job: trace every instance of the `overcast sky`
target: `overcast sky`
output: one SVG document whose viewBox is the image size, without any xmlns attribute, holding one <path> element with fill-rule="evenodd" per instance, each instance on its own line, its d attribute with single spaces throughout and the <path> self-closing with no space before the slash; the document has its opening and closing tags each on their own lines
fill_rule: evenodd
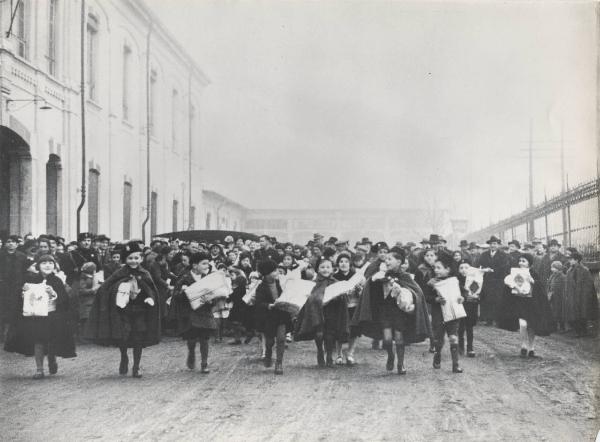
<svg viewBox="0 0 600 442">
<path fill-rule="evenodd" d="M 202 102 L 202 150 L 205 186 L 253 208 L 401 208 L 437 206 L 452 209 L 452 216 L 470 218 L 475 228 L 524 209 L 527 199 L 528 167 L 526 158 L 531 120 L 535 149 L 535 169 L 535 201 L 560 191 L 560 148 L 561 124 L 564 129 L 567 171 L 572 183 L 595 177 L 596 44 L 595 11 L 593 2 L 581 3 L 416 3 L 398 2 L 298 1 L 146 0 L 211 80 Z"/>
</svg>

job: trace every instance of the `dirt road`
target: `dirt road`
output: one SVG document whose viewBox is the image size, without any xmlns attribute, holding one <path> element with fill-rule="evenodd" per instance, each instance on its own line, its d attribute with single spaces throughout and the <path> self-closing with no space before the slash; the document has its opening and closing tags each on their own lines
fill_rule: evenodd
<svg viewBox="0 0 600 442">
<path fill-rule="evenodd" d="M 284 376 L 278 377 L 260 364 L 256 342 L 244 346 L 211 345 L 210 375 L 185 369 L 186 348 L 182 340 L 170 339 L 145 351 L 142 361 L 143 379 L 119 376 L 117 372 L 118 350 L 87 345 L 79 347 L 76 360 L 59 360 L 59 374 L 41 381 L 30 380 L 35 368 L 32 359 L 5 353 L 0 356 L 2 407 L 0 418 L 3 440 L 102 440 L 303 441 L 394 440 L 419 441 L 476 440 L 593 441 L 600 426 L 600 350 L 597 339 L 579 339 L 558 335 L 538 340 L 536 347 L 541 359 L 523 360 L 518 357 L 518 335 L 487 327 L 477 327 L 476 332 L 476 359 L 461 359 L 465 374 L 451 374 L 449 350 L 445 347 L 441 370 L 431 369 L 431 357 L 425 344 L 411 346 L 407 351 L 408 375 L 403 377 L 385 372 L 385 352 L 370 349 L 368 340 L 362 340 L 356 355 L 360 366 L 318 370 L 313 346 L 308 343 L 292 343 L 286 353 Z"/>
</svg>

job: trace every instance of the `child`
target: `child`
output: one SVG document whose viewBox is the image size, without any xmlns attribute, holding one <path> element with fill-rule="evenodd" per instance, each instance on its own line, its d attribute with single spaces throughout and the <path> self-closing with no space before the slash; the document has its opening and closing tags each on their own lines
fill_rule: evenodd
<svg viewBox="0 0 600 442">
<path fill-rule="evenodd" d="M 428 285 L 432 289 L 427 292 L 426 296 L 431 307 L 432 325 L 433 331 L 435 352 L 433 359 L 433 368 L 437 369 L 441 368 L 441 351 L 445 342 L 444 332 L 448 335 L 452 360 L 452 369 L 453 373 L 462 373 L 463 369 L 459 365 L 458 338 L 458 332 L 459 320 L 455 320 L 444 322 L 441 307 L 446 301 L 435 288 L 435 283 L 442 280 L 452 277 L 451 272 L 453 261 L 451 256 L 449 260 L 445 255 L 439 257 L 434 266 L 435 277 L 429 280 Z M 461 303 L 465 300 L 460 296 L 457 302 Z"/>
<path fill-rule="evenodd" d="M 467 356 L 472 358 L 475 357 L 475 353 L 473 349 L 473 327 L 477 324 L 479 301 L 479 296 L 472 293 L 470 289 L 465 287 L 466 276 L 469 269 L 471 268 L 469 260 L 462 260 L 458 266 L 458 278 L 461 291 L 465 299 L 464 306 L 467 316 L 461 319 L 459 325 L 459 353 L 464 355 L 464 336 L 466 331 L 467 341 Z"/>
<path fill-rule="evenodd" d="M 55 357 L 72 358 L 76 356 L 71 319 L 69 309 L 69 299 L 64 284 L 54 273 L 56 266 L 55 258 L 51 255 L 47 254 L 38 256 L 35 269 L 39 272 L 26 275 L 23 293 L 34 284 L 45 284 L 44 289 L 48 296 L 48 316 L 22 316 L 23 297 L 14 294 L 20 301 L 17 320 L 11 326 L 5 346 L 6 351 L 19 353 L 28 356 L 35 356 L 36 372 L 32 379 L 44 379 L 44 356 L 47 355 L 49 372 L 52 376 L 57 373 L 58 367 Z"/>
<path fill-rule="evenodd" d="M 566 277 L 563 271 L 564 266 L 561 261 L 555 261 L 551 263 L 551 273 L 547 282 L 548 294 L 548 298 L 550 302 L 555 320 L 557 325 L 557 329 L 564 332 L 565 330 L 565 323 L 563 319 L 563 310 L 564 298 L 566 283 Z"/>
<path fill-rule="evenodd" d="M 206 374 L 210 373 L 208 366 L 209 340 L 210 336 L 218 328 L 214 317 L 212 305 L 207 303 L 193 311 L 185 292 L 188 287 L 210 274 L 210 256 L 202 252 L 191 254 L 190 261 L 191 268 L 176 282 L 171 308 L 170 317 L 177 322 L 177 333 L 186 341 L 188 349 L 187 366 L 190 370 L 194 370 L 196 361 L 195 352 L 196 343 L 199 343 L 201 356 L 201 373 Z"/>
<path fill-rule="evenodd" d="M 229 316 L 229 321 L 234 332 L 234 340 L 229 343 L 229 345 L 238 345 L 242 343 L 241 338 L 244 328 L 249 329 L 248 312 L 248 306 L 244 303 L 243 298 L 245 296 L 246 292 L 247 281 L 243 271 L 235 267 L 230 267 L 228 271 L 231 278 L 233 290 L 229 297 L 232 307 Z"/>
<path fill-rule="evenodd" d="M 333 367 L 333 360 L 332 356 L 336 341 L 347 342 L 349 335 L 349 320 L 347 302 L 347 298 L 342 296 L 332 301 L 327 305 L 323 307 L 323 298 L 326 287 L 338 281 L 333 278 L 333 262 L 327 258 L 322 257 L 317 264 L 317 273 L 316 284 L 299 314 L 295 336 L 296 341 L 310 340 L 314 339 L 317 349 L 317 361 L 319 367 Z M 323 342 L 325 342 L 326 359 L 323 352 Z"/>
<path fill-rule="evenodd" d="M 351 256 L 347 253 L 342 253 L 338 255 L 336 262 L 338 270 L 333 276 L 337 281 L 347 281 L 355 275 L 355 271 L 351 267 Z M 352 366 L 356 364 L 354 357 L 354 352 L 356 340 L 357 338 L 356 333 L 353 333 L 351 328 L 348 344 L 348 350 L 346 356 L 346 361 L 347 365 Z M 347 295 L 348 311 L 349 318 L 352 318 L 358 301 L 357 290 L 354 290 L 352 293 Z M 337 357 L 335 361 L 336 365 L 343 365 L 344 361 L 342 353 L 342 341 L 336 341 Z"/>
<path fill-rule="evenodd" d="M 127 375 L 129 368 L 128 348 L 133 348 L 133 358 L 132 377 L 141 379 L 140 366 L 143 347 L 159 344 L 160 338 L 160 321 L 158 303 L 158 293 L 150 274 L 141 266 L 142 260 L 142 250 L 137 242 L 129 242 L 122 250 L 121 256 L 125 265 L 111 275 L 100 287 L 91 309 L 84 336 L 99 345 L 111 345 L 119 347 L 121 355 L 119 370 L 119 375 Z"/>
<path fill-rule="evenodd" d="M 437 255 L 436 251 L 432 249 L 427 249 L 421 257 L 422 262 L 418 266 L 415 276 L 415 280 L 427 298 L 427 294 L 433 289 L 426 284 L 435 276 L 434 269 L 435 262 L 437 261 Z M 429 353 L 435 353 L 434 339 L 430 338 L 430 344 Z M 431 310 L 429 302 L 428 303 L 429 310 Z M 430 317 L 431 315 L 431 311 L 429 311 Z"/>
<path fill-rule="evenodd" d="M 264 333 L 265 351 L 264 362 L 265 368 L 270 368 L 272 364 L 272 352 L 274 344 L 276 343 L 276 354 L 275 375 L 283 375 L 283 359 L 285 348 L 285 343 L 286 333 L 292 329 L 292 319 L 289 313 L 273 308 L 275 302 L 282 292 L 281 286 L 279 282 L 278 264 L 272 260 L 258 262 L 258 271 L 263 277 L 263 281 L 256 287 L 256 296 L 254 309 L 255 313 L 256 328 L 259 332 Z"/>
<path fill-rule="evenodd" d="M 224 330 L 224 325 L 225 321 L 229 316 L 230 305 L 226 299 L 217 299 L 212 308 L 213 314 L 217 325 L 215 337 L 214 341 L 219 343 L 222 342 L 222 338 Z M 227 266 L 223 263 L 216 263 L 216 270 L 228 275 L 227 270 Z"/>
</svg>

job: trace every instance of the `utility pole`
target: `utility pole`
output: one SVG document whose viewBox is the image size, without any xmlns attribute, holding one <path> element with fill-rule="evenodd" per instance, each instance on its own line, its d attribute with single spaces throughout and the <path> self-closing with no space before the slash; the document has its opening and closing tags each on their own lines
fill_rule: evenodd
<svg viewBox="0 0 600 442">
<path fill-rule="evenodd" d="M 81 161 L 82 165 L 81 178 L 81 200 L 76 213 L 76 226 L 77 236 L 81 231 L 81 211 L 86 201 L 86 142 L 85 109 L 85 37 L 86 29 L 85 0 L 81 0 L 80 23 L 81 42 L 80 43 L 80 83 L 81 127 Z"/>
<path fill-rule="evenodd" d="M 560 154 L 561 176 L 561 192 L 563 195 L 566 191 L 565 161 L 564 148 L 564 124 L 561 120 L 561 129 Z M 567 228 L 567 212 L 565 207 L 563 207 L 562 211 L 563 239 L 561 243 L 566 244 L 568 239 Z"/>
<path fill-rule="evenodd" d="M 529 208 L 532 209 L 534 205 L 533 194 L 533 127 L 532 129 L 533 123 L 530 117 L 529 128 L 529 146 L 528 150 L 529 172 Z M 535 237 L 535 232 L 534 221 L 532 218 L 529 223 L 528 236 L 528 240 L 532 241 Z"/>
</svg>

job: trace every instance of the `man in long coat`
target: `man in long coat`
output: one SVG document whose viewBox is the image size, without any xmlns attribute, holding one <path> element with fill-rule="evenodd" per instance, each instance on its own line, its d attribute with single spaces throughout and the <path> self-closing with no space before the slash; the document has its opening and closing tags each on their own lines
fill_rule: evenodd
<svg viewBox="0 0 600 442">
<path fill-rule="evenodd" d="M 501 240 L 495 236 L 492 236 L 487 242 L 491 248 L 481 254 L 478 264 L 482 269 L 490 269 L 493 271 L 484 273 L 484 278 L 481 295 L 480 314 L 480 319 L 490 325 L 492 325 L 498 312 L 498 304 L 504 291 L 504 277 L 510 273 L 510 260 L 508 254 L 500 250 Z"/>
<path fill-rule="evenodd" d="M 563 265 L 567 264 L 568 259 L 565 255 L 560 252 L 560 243 L 556 239 L 552 239 L 548 244 L 548 252 L 542 257 L 539 265 L 539 269 L 538 273 L 541 279 L 540 283 L 541 283 L 545 293 L 547 293 L 547 286 L 548 280 L 551 274 L 551 266 L 552 262 L 557 261 L 561 262 Z"/>
<path fill-rule="evenodd" d="M 20 297 L 26 271 L 29 264 L 27 257 L 25 254 L 17 250 L 18 244 L 18 236 L 12 235 L 7 238 L 4 248 L 0 249 L 0 340 L 4 341 L 7 326 L 17 317 L 17 308 L 19 304 Z"/>
</svg>

